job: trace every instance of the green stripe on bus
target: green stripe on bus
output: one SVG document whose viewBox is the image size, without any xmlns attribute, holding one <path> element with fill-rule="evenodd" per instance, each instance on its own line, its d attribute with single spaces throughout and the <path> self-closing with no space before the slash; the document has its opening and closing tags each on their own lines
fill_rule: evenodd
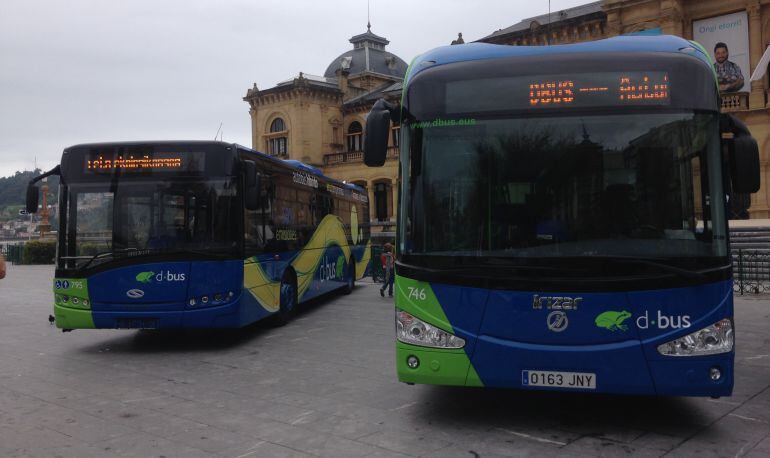
<svg viewBox="0 0 770 458">
<path fill-rule="evenodd" d="M 397 342 L 397 370 L 399 378 L 402 382 L 427 384 L 478 386 L 484 386 L 464 349 L 437 349 L 416 346 Z M 396 276 L 395 282 L 396 294 L 396 307 L 428 323 L 451 333 L 455 332 L 429 283 L 415 280 L 400 276 Z M 409 368 L 406 364 L 406 358 L 410 355 L 414 355 L 421 359 L 421 365 L 416 369 Z"/>
</svg>

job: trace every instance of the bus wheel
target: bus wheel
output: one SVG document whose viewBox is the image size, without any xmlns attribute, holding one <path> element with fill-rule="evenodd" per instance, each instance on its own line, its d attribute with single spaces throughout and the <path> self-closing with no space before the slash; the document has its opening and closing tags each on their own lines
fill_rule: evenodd
<svg viewBox="0 0 770 458">
<path fill-rule="evenodd" d="M 296 313 L 297 303 L 297 292 L 296 281 L 293 276 L 288 273 L 286 273 L 280 285 L 280 303 L 278 312 L 275 315 L 275 320 L 278 325 L 282 326 L 288 323 Z"/>
<path fill-rule="evenodd" d="M 344 290 L 344 294 L 351 294 L 355 286 L 355 274 L 356 276 L 354 258 L 351 257 L 348 267 L 347 283 Z"/>
</svg>

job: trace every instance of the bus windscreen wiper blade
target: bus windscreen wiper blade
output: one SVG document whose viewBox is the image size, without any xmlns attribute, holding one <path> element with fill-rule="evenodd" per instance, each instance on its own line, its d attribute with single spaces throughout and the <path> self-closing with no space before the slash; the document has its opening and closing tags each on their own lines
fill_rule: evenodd
<svg viewBox="0 0 770 458">
<path fill-rule="evenodd" d="M 102 252 L 96 254 L 91 257 L 84 265 L 80 266 L 80 269 L 84 269 L 90 265 L 95 260 L 114 256 L 116 254 L 124 253 L 138 250 L 135 248 L 126 248 L 124 249 L 114 250 Z"/>
<path fill-rule="evenodd" d="M 701 279 L 705 277 L 705 273 L 712 269 L 704 271 L 698 270 L 691 270 L 674 266 L 654 260 L 642 258 L 608 257 L 600 257 L 597 258 L 622 264 L 634 264 L 655 267 L 663 271 L 681 276 L 690 279 Z"/>
</svg>

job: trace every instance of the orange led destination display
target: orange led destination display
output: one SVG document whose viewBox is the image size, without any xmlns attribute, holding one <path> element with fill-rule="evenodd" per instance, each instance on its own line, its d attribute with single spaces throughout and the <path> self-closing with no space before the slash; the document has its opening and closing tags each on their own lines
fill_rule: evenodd
<svg viewBox="0 0 770 458">
<path fill-rule="evenodd" d="M 670 103 L 670 87 L 667 72 L 612 72 L 595 75 L 581 74 L 572 77 L 563 75 L 528 78 L 528 99 L 530 107 L 535 108 L 582 106 L 635 105 L 664 105 Z"/>
<path fill-rule="evenodd" d="M 84 169 L 85 173 L 108 174 L 119 171 L 128 173 L 137 172 L 202 172 L 204 156 L 202 153 L 178 152 L 154 152 L 145 154 L 108 154 L 92 153 L 85 158 Z"/>
</svg>

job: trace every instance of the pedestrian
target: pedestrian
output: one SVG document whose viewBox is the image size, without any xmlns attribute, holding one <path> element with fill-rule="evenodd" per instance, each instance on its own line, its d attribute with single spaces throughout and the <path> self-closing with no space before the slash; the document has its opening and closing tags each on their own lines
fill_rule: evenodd
<svg viewBox="0 0 770 458">
<path fill-rule="evenodd" d="M 383 248 L 383 251 L 380 257 L 384 274 L 384 282 L 380 290 L 380 295 L 384 298 L 384 291 L 387 286 L 389 298 L 393 296 L 394 272 L 394 258 L 392 252 L 392 246 L 390 243 L 386 243 Z"/>
<path fill-rule="evenodd" d="M 6 267 L 5 260 L 1 252 L 0 255 L 0 279 L 1 279 L 5 278 L 6 274 Z"/>
</svg>

